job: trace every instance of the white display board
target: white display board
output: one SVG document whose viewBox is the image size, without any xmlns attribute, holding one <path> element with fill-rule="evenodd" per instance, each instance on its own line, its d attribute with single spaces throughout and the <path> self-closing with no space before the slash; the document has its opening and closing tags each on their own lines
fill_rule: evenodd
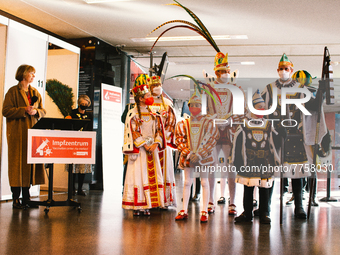
<svg viewBox="0 0 340 255">
<path fill-rule="evenodd" d="M 103 188 L 105 192 L 110 191 L 121 195 L 123 172 L 123 157 L 122 153 L 123 137 L 123 124 L 121 123 L 122 105 L 122 88 L 104 84 L 102 82 L 101 95 L 101 108 L 102 116 L 101 120 L 102 132 L 102 146 L 103 168 Z"/>
</svg>

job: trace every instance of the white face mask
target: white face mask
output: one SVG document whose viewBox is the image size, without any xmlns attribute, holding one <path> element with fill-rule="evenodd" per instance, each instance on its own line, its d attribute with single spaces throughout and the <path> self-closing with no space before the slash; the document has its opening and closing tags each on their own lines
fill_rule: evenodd
<svg viewBox="0 0 340 255">
<path fill-rule="evenodd" d="M 289 79 L 290 77 L 290 72 L 284 70 L 280 70 L 279 72 L 279 76 L 281 80 L 285 81 Z"/>
<path fill-rule="evenodd" d="M 226 83 L 229 82 L 230 78 L 230 74 L 229 73 L 225 73 L 223 74 L 222 74 L 220 78 L 222 82 Z"/>
<path fill-rule="evenodd" d="M 154 95 L 158 96 L 162 94 L 162 87 L 160 86 L 156 86 L 158 87 L 154 87 L 152 91 Z"/>
</svg>

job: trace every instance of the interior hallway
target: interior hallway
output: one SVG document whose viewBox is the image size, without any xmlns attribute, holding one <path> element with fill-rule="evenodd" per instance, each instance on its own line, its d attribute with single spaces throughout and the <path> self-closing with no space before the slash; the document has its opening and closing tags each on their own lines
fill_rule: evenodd
<svg viewBox="0 0 340 255">
<path fill-rule="evenodd" d="M 293 219 L 293 206 L 284 206 L 283 226 L 279 224 L 279 184 L 277 180 L 272 201 L 271 225 L 260 225 L 257 217 L 252 224 L 233 224 L 234 216 L 227 216 L 227 205 L 217 205 L 215 213 L 210 216 L 207 225 L 199 222 L 200 216 L 199 202 L 189 202 L 189 220 L 177 222 L 174 219 L 181 207 L 183 180 L 182 172 L 177 172 L 176 176 L 179 207 L 163 211 L 157 209 L 151 210 L 151 217 L 144 216 L 134 217 L 131 211 L 126 211 L 121 208 L 121 189 L 117 186 L 115 194 L 101 191 L 90 191 L 86 197 L 76 197 L 82 205 L 82 213 L 71 207 L 51 207 L 49 213 L 45 215 L 44 208 L 23 210 L 12 210 L 12 201 L 0 203 L 0 254 L 152 254 L 323 254 L 340 254 L 340 202 L 320 203 L 319 207 L 312 207 L 312 213 L 309 221 Z M 242 213 L 242 203 L 243 189 L 242 185 L 237 185 L 237 204 L 238 214 Z M 332 179 L 332 197 L 340 198 L 338 179 Z M 325 196 L 326 180 L 319 179 L 318 194 L 319 199 Z M 67 194 L 54 194 L 54 200 L 66 200 Z M 220 188 L 217 184 L 215 199 L 219 198 Z M 45 200 L 47 196 L 41 196 L 35 199 Z M 284 200 L 290 199 L 290 194 Z"/>
</svg>

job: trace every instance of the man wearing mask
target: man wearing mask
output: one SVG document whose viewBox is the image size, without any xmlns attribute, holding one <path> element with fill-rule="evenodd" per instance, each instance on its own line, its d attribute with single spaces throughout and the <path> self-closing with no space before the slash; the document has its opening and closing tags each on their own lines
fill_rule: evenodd
<svg viewBox="0 0 340 255">
<path fill-rule="evenodd" d="M 208 98 L 208 113 L 212 115 L 217 114 L 217 119 L 227 119 L 232 116 L 233 122 L 241 122 L 242 116 L 236 115 L 232 115 L 232 95 L 229 89 L 225 88 L 216 88 L 215 85 L 230 84 L 230 67 L 228 64 L 228 54 L 224 55 L 222 52 L 218 52 L 215 57 L 214 64 L 214 69 L 217 79 L 212 82 L 209 82 L 211 86 L 215 88 L 223 104 L 219 103 L 215 104 L 212 99 Z M 216 146 L 215 155 L 216 159 L 223 158 L 219 156 L 224 153 L 224 160 L 219 160 L 220 167 L 228 166 L 228 158 L 229 158 L 232 146 L 233 136 L 237 128 L 237 124 L 230 127 L 226 125 L 218 125 L 220 136 Z M 235 182 L 236 172 L 230 172 L 226 173 L 222 172 L 220 181 L 221 189 L 221 197 L 218 201 L 219 204 L 225 204 L 225 192 L 226 178 L 228 181 L 229 194 L 230 198 L 228 209 L 228 215 L 237 215 L 235 203 L 236 186 Z M 210 213 L 214 212 L 215 208 L 214 201 L 214 190 L 216 181 L 215 178 L 209 178 L 210 191 L 209 208 Z"/>
<path fill-rule="evenodd" d="M 274 139 L 275 146 L 279 154 L 284 152 L 284 159 L 283 166 L 289 171 L 283 171 L 283 178 L 292 178 L 292 189 L 294 198 L 295 208 L 294 213 L 296 218 L 305 219 L 307 216 L 303 208 L 302 201 L 303 178 L 310 176 L 310 171 L 300 166 L 307 166 L 307 162 L 312 163 L 312 159 L 313 157 L 311 147 L 306 145 L 303 138 L 303 133 L 305 130 L 302 125 L 304 116 L 302 112 L 294 104 L 290 104 L 283 119 L 291 119 L 292 123 L 296 123 L 298 124 L 294 127 L 285 128 L 287 135 L 284 144 L 284 151 L 281 150 L 281 139 Z M 302 88 L 304 85 L 297 82 L 291 78 L 293 71 L 293 64 L 284 53 L 283 54 L 278 65 L 277 71 L 280 78 L 266 87 L 262 93 L 262 96 L 265 102 L 265 109 L 269 109 L 272 107 L 273 97 L 273 88 L 277 89 L 278 104 L 274 112 L 267 117 L 270 119 L 281 119 L 281 88 Z M 298 93 L 288 92 L 286 97 L 292 99 L 304 98 L 304 93 Z M 281 121 L 275 121 L 274 126 L 277 131 L 283 128 L 281 125 Z M 271 188 L 270 192 L 269 205 L 271 200 L 272 188 Z"/>
</svg>

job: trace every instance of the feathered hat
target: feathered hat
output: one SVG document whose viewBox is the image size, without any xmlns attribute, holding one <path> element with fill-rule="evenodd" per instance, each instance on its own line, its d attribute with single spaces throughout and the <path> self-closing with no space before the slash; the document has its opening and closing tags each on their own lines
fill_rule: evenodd
<svg viewBox="0 0 340 255">
<path fill-rule="evenodd" d="M 228 54 L 227 52 L 225 56 L 222 52 L 218 52 L 215 57 L 214 64 L 214 71 L 221 70 L 230 70 L 230 68 L 228 64 Z"/>
<path fill-rule="evenodd" d="M 257 90 L 253 95 L 252 100 L 253 106 L 254 106 L 259 103 L 264 103 L 264 99 L 262 97 L 259 89 L 257 89 Z"/>
<path fill-rule="evenodd" d="M 140 74 L 136 79 L 134 85 L 134 87 L 131 91 L 134 97 L 146 94 L 147 93 L 151 91 L 149 91 L 148 80 L 149 76 L 145 74 Z"/>
<path fill-rule="evenodd" d="M 282 66 L 289 66 L 293 67 L 293 63 L 289 60 L 285 53 L 282 55 L 282 56 L 278 65 L 279 67 Z"/>
</svg>

